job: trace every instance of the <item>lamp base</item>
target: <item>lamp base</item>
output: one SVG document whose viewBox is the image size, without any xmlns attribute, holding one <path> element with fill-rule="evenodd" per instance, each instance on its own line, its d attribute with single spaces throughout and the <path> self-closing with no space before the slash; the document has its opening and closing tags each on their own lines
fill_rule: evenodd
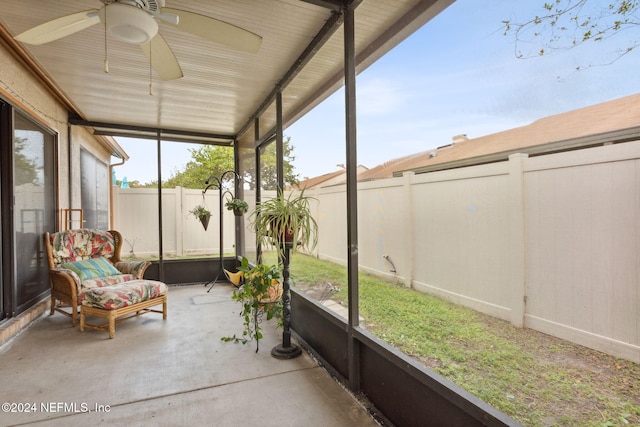
<svg viewBox="0 0 640 427">
<path fill-rule="evenodd" d="M 291 346 L 286 347 L 280 344 L 272 349 L 271 353 L 272 357 L 279 359 L 290 359 L 298 357 L 302 354 L 302 350 L 297 346 L 292 344 Z"/>
</svg>

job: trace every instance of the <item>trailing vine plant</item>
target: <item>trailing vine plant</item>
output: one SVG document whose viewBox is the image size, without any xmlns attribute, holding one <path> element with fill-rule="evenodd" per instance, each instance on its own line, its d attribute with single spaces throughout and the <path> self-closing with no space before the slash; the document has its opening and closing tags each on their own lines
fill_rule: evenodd
<svg viewBox="0 0 640 427">
<path fill-rule="evenodd" d="M 243 273 L 243 283 L 233 292 L 232 299 L 241 304 L 240 316 L 243 320 L 244 329 L 241 336 L 233 335 L 220 338 L 222 341 L 246 344 L 254 340 L 256 341 L 256 352 L 259 352 L 259 340 L 263 338 L 261 323 L 264 317 L 269 321 L 275 317 L 279 319 L 278 326 L 282 326 L 282 304 L 281 299 L 282 293 L 281 272 L 279 267 L 261 264 L 251 267 L 247 259 L 243 257 L 241 266 L 237 269 Z"/>
</svg>

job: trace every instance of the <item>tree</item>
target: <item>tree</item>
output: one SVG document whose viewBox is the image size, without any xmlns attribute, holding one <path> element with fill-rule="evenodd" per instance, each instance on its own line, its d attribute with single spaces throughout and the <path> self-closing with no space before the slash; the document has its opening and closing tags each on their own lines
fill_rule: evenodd
<svg viewBox="0 0 640 427">
<path fill-rule="evenodd" d="M 168 180 L 164 181 L 162 186 L 166 188 L 173 188 L 177 186 L 196 189 L 205 187 L 205 183 L 210 176 L 219 176 L 225 171 L 233 169 L 234 165 L 233 158 L 233 149 L 229 147 L 204 145 L 197 149 L 189 149 L 192 159 L 186 165 L 184 171 L 174 171 L 172 175 Z"/>
<path fill-rule="evenodd" d="M 625 30 L 637 28 L 640 24 L 640 19 L 637 14 L 640 9 L 640 0 L 618 0 L 607 2 L 599 0 L 554 0 L 543 4 L 540 14 L 522 23 L 514 23 L 509 20 L 503 21 L 505 35 L 515 35 L 515 53 L 518 58 L 528 58 L 547 54 L 554 51 L 574 48 L 588 42 L 597 43 L 608 39 Z M 631 39 L 626 45 L 616 51 L 614 57 L 608 64 L 612 63 L 634 50 L 640 43 L 637 39 Z M 607 64 L 590 64 L 590 66 Z"/>
<path fill-rule="evenodd" d="M 28 138 L 20 137 L 14 137 L 14 154 L 15 184 L 16 186 L 26 184 L 38 184 L 38 170 L 41 169 L 34 160 L 25 155 L 24 152 L 29 141 Z"/>
<path fill-rule="evenodd" d="M 196 189 L 205 187 L 207 179 L 211 176 L 219 177 L 226 171 L 234 169 L 233 149 L 231 147 L 204 145 L 197 149 L 190 149 L 192 160 L 190 160 L 182 171 L 174 171 L 171 177 L 164 182 L 162 186 L 166 188 L 173 188 L 177 186 Z M 275 189 L 277 181 L 276 174 L 276 167 L 275 144 L 271 143 L 265 150 L 261 156 L 262 166 L 261 175 L 262 189 Z M 284 140 L 284 155 L 285 185 L 292 185 L 298 182 L 297 175 L 294 170 L 293 162 L 295 158 L 292 154 L 294 148 L 291 143 L 289 136 Z M 255 189 L 254 157 L 243 160 L 247 163 L 243 165 L 244 174 L 243 179 L 251 189 Z"/>
<path fill-rule="evenodd" d="M 277 189 L 277 175 L 276 152 L 276 143 L 274 142 L 266 147 L 261 155 L 261 162 L 262 164 L 261 173 L 262 189 L 273 190 Z M 291 144 L 290 137 L 286 137 L 283 143 L 284 173 L 284 183 L 285 187 L 289 185 L 294 185 L 298 183 L 298 176 L 295 172 L 293 162 L 296 157 L 292 155 L 294 148 Z M 251 189 L 255 188 L 255 185 L 251 179 L 250 183 Z"/>
</svg>

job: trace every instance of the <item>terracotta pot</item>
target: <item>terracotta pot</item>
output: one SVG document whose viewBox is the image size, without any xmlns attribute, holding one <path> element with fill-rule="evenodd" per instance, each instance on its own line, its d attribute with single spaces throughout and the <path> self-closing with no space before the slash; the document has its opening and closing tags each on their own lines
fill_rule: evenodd
<svg viewBox="0 0 640 427">
<path fill-rule="evenodd" d="M 277 240 L 279 237 L 283 235 L 282 231 L 278 225 L 276 225 L 275 220 L 272 220 L 271 223 L 270 227 L 272 232 L 272 237 Z M 293 229 L 288 228 L 290 229 L 285 230 L 284 234 L 285 242 L 289 243 L 293 242 L 294 234 Z"/>
<path fill-rule="evenodd" d="M 259 303 L 264 304 L 270 304 L 279 301 L 282 296 L 283 292 L 283 288 L 282 283 L 273 278 L 271 286 L 267 289 L 266 293 L 261 295 L 257 298 Z"/>
</svg>

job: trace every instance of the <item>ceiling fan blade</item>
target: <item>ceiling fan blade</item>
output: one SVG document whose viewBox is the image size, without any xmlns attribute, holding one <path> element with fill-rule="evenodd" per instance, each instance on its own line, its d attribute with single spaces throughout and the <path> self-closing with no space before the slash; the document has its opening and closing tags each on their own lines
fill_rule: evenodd
<svg viewBox="0 0 640 427">
<path fill-rule="evenodd" d="M 150 62 L 152 67 L 163 80 L 174 80 L 183 77 L 183 73 L 175 55 L 170 47 L 161 35 L 157 34 L 149 43 L 140 44 L 140 46 L 145 55 Z"/>
<path fill-rule="evenodd" d="M 215 42 L 237 50 L 252 53 L 256 53 L 260 48 L 262 41 L 262 37 L 249 31 L 228 23 L 206 16 L 182 10 L 169 8 L 162 8 L 160 12 L 174 14 L 179 17 L 178 25 L 168 24 L 180 30 L 197 36 L 209 41 Z"/>
<path fill-rule="evenodd" d="M 39 45 L 54 41 L 72 34 L 87 28 L 100 22 L 100 20 L 97 9 L 92 9 L 64 16 L 44 23 L 13 37 L 17 40 L 24 43 L 35 45 Z"/>
</svg>

